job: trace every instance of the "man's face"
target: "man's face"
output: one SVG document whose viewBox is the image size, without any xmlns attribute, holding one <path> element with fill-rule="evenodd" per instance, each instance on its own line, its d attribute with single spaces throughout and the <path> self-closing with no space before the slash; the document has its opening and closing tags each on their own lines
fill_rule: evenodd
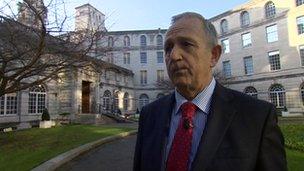
<svg viewBox="0 0 304 171">
<path fill-rule="evenodd" d="M 212 61 L 212 54 L 211 49 L 208 45 L 206 36 L 203 30 L 201 21 L 199 19 L 186 17 L 179 20 L 170 27 L 166 35 L 165 44 L 165 57 L 168 74 L 173 84 L 176 86 L 180 93 L 185 90 L 190 91 L 196 92 L 200 91 L 208 85 L 212 77 L 212 68 L 215 64 Z"/>
</svg>

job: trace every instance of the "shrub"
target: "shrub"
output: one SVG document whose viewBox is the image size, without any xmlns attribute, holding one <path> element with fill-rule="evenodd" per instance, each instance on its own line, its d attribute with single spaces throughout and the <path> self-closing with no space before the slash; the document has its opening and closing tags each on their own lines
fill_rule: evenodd
<svg viewBox="0 0 304 171">
<path fill-rule="evenodd" d="M 46 107 L 43 111 L 42 116 L 42 121 L 49 121 L 50 120 L 50 116 L 47 108 Z"/>
<path fill-rule="evenodd" d="M 58 115 L 63 116 L 67 116 L 71 114 L 69 112 L 65 112 Z"/>
</svg>

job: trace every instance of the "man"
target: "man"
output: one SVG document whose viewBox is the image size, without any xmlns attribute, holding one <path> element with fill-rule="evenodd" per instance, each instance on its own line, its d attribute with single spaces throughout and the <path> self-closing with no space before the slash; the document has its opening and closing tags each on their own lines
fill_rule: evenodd
<svg viewBox="0 0 304 171">
<path fill-rule="evenodd" d="M 221 48 L 217 43 L 217 36 L 214 26 L 200 15 L 188 12 L 173 17 L 171 26 L 167 32 L 165 42 L 166 65 L 169 77 L 175 87 L 175 92 L 143 107 L 140 117 L 134 162 L 134 170 L 150 171 L 167 170 L 181 171 L 185 170 L 202 171 L 206 170 L 219 171 L 249 171 L 254 170 L 261 171 L 266 170 L 273 171 L 287 170 L 283 138 L 278 125 L 274 106 L 267 102 L 255 99 L 241 93 L 223 87 L 212 77 L 212 69 L 218 61 L 221 54 Z"/>
</svg>

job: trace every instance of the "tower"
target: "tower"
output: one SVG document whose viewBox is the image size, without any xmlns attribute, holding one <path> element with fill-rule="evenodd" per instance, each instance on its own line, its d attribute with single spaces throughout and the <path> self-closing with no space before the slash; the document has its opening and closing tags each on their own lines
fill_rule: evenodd
<svg viewBox="0 0 304 171">
<path fill-rule="evenodd" d="M 42 24 L 46 24 L 47 18 L 47 9 L 44 5 L 43 0 L 23 0 L 23 2 L 20 2 L 16 5 L 18 5 L 18 18 L 17 20 L 21 23 L 30 27 L 33 27 L 38 29 L 41 28 Z M 38 18 L 42 17 L 41 18 L 41 19 Z M 35 10 L 32 9 L 34 8 Z M 41 20 L 42 18 L 42 22 Z"/>
<path fill-rule="evenodd" d="M 81 6 L 74 8 L 76 9 L 75 28 L 76 31 L 104 31 L 105 29 L 105 15 L 91 5 L 89 4 L 85 4 Z"/>
</svg>

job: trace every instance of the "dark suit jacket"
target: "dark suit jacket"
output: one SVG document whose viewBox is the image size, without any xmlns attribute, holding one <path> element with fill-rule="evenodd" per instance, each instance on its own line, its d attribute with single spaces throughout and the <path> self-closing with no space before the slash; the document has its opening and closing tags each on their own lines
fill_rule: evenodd
<svg viewBox="0 0 304 171">
<path fill-rule="evenodd" d="M 277 118 L 274 106 L 267 102 L 255 99 L 242 93 L 222 87 L 217 82 L 212 98 L 210 114 L 208 115 L 207 124 L 203 133 L 198 150 L 194 159 L 191 170 L 196 171 L 249 171 L 253 170 L 262 171 L 276 171 L 287 170 L 283 136 L 277 124 Z M 134 171 L 156 171 L 165 170 L 166 165 L 164 160 L 167 141 L 170 125 L 170 119 L 175 102 L 175 98 L 174 94 L 170 94 L 143 107 L 140 118 L 134 160 Z"/>
</svg>

